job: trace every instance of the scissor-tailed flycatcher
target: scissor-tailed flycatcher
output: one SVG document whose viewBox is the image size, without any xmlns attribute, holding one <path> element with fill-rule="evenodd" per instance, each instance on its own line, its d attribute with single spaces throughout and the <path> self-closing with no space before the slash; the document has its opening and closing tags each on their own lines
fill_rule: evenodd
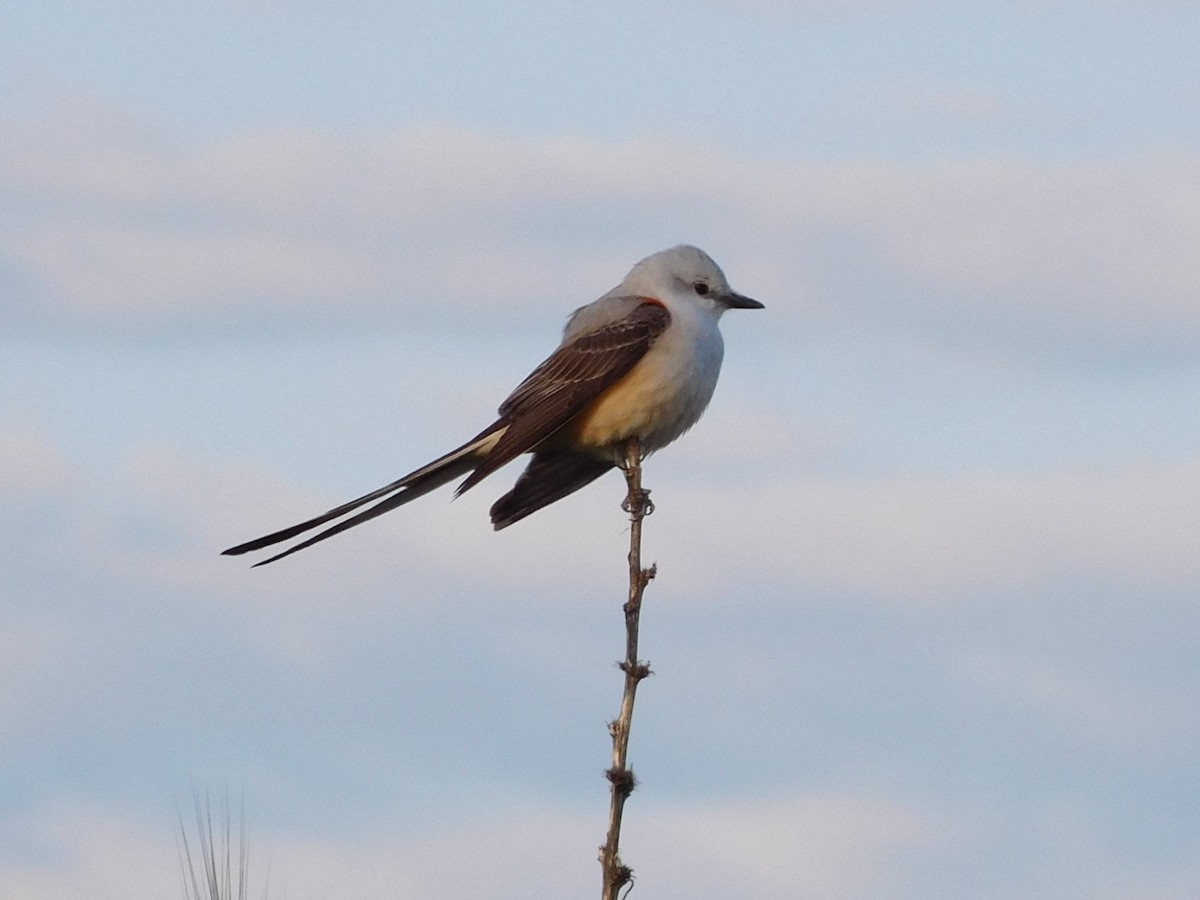
<svg viewBox="0 0 1200 900">
<path fill-rule="evenodd" d="M 639 262 L 616 288 L 570 316 L 560 347 L 525 379 L 499 407 L 499 419 L 467 443 L 390 484 L 304 522 L 226 550 L 225 555 L 237 555 L 274 545 L 341 517 L 373 501 L 386 499 L 255 565 L 272 562 L 404 504 L 466 473 L 471 473 L 457 488 L 456 497 L 523 453 L 534 455 L 512 489 L 490 508 L 491 521 L 498 530 L 579 489 L 622 461 L 625 441 L 635 436 L 646 454 L 666 446 L 697 422 L 712 397 L 724 353 L 717 321 L 727 308 L 760 309 L 763 304 L 734 292 L 717 264 L 700 249 L 684 245 L 661 251 Z"/>
</svg>

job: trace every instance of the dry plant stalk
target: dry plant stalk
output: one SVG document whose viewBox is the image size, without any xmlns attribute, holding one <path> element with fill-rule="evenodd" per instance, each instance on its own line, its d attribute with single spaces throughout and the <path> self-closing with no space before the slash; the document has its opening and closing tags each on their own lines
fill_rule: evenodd
<svg viewBox="0 0 1200 900">
<path fill-rule="evenodd" d="M 613 744 L 613 766 L 605 772 L 611 787 L 611 799 L 608 832 L 600 857 L 603 874 L 603 900 L 617 900 L 619 891 L 632 881 L 632 870 L 620 861 L 619 843 L 624 804 L 636 785 L 633 774 L 626 764 L 634 704 L 638 685 L 651 671 L 648 663 L 638 659 L 638 636 L 642 598 L 645 588 L 656 573 L 655 565 L 643 570 L 641 563 L 642 520 L 654 510 L 647 491 L 641 487 L 641 469 L 642 455 L 639 441 L 632 437 L 626 444 L 623 468 L 627 484 L 627 496 L 621 507 L 630 514 L 629 588 L 628 599 L 623 608 L 626 622 L 626 656 L 619 666 L 625 675 L 623 698 L 619 717 L 608 725 Z"/>
<path fill-rule="evenodd" d="M 179 824 L 179 857 L 184 889 L 184 900 L 249 900 L 249 854 L 244 807 L 239 816 L 237 841 L 234 843 L 228 792 L 224 797 L 219 813 L 222 827 L 219 835 L 214 828 L 212 806 L 208 794 L 202 795 L 194 785 L 192 790 L 197 840 L 197 856 L 193 856 L 193 852 L 182 813 L 178 812 Z M 264 884 L 262 896 L 265 900 L 268 895 L 268 886 Z"/>
</svg>

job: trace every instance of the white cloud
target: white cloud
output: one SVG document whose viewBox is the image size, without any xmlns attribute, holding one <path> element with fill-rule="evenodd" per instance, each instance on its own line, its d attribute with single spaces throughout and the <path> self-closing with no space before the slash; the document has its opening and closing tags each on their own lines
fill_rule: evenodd
<svg viewBox="0 0 1200 900">
<path fill-rule="evenodd" d="M 1150 589 L 1193 591 L 1200 577 L 1191 547 L 1200 464 L 1187 463 L 1088 474 L 794 482 L 704 489 L 671 486 L 648 534 L 665 572 L 654 603 L 805 603 L 814 585 L 897 605 L 941 603 L 974 591 L 1025 604 L 1046 583 L 1066 576 L 1145 584 L 1149 589 L 1120 603 L 1154 602 Z M 242 510 L 271 527 L 341 498 L 313 498 L 249 470 L 224 471 L 167 448 L 140 449 L 81 512 L 80 544 L 64 548 L 73 564 L 100 571 L 109 589 L 163 605 L 229 617 L 239 652 L 265 652 L 272 682 L 291 672 L 317 678 L 350 628 L 372 629 L 384 617 L 403 617 L 437 597 L 436 616 L 451 617 L 488 602 L 542 604 L 549 618 L 575 599 L 554 591 L 555 579 L 595 592 L 604 578 L 620 593 L 625 536 L 614 492 L 577 501 L 608 515 L 580 514 L 580 507 L 548 510 L 519 534 L 492 535 L 482 518 L 486 496 L 469 508 L 428 498 L 419 515 L 398 515 L 269 570 L 247 572 L 242 561 L 215 557 Z M 834 896 L 928 896 L 948 867 L 972 865 L 972 851 L 997 823 L 964 821 L 892 798 L 825 790 L 669 806 L 639 792 L 627 826 L 626 859 L 663 898 Z M 564 897 L 593 895 L 602 803 L 592 814 L 517 801 L 507 812 L 490 796 L 467 821 L 406 809 L 406 831 L 324 821 L 301 837 L 252 827 L 252 848 L 279 893 L 371 897 L 406 891 L 420 896 L 526 896 L 533 870 L 540 890 Z M 24 833 L 37 852 L 0 854 L 0 883 L 25 900 L 87 895 L 99 899 L 164 893 L 176 886 L 172 820 L 131 822 L 110 811 L 58 811 L 26 827 L 15 812 L 1 824 Z M 988 649 L 952 660 L 984 711 L 997 695 L 1047 713 L 1073 736 L 1128 734 L 1135 746 L 1179 724 L 1174 695 L 1146 709 L 1144 689 L 1105 675 L 1095 679 L 1059 659 L 1017 656 Z M 42 716 L 64 718 L 62 699 L 47 695 L 45 677 L 75 632 L 48 633 L 34 624 L 13 634 L 48 652 L 40 657 L 3 642 L 0 670 L 6 692 L 24 692 Z M 128 725 L 109 710 L 131 702 L 118 678 L 94 665 L 80 678 L 90 715 Z M 1178 857 L 1132 872 L 1121 855 L 1105 869 L 1113 884 L 1179 884 Z M 1022 863 L 1015 877 L 1050 884 L 1061 862 L 1053 846 L 1049 862 Z M 89 616 L 68 624 L 108 644 L 107 628 L 128 629 L 120 613 L 101 625 Z M 131 510 L 146 518 L 151 539 L 122 525 Z M 778 654 L 762 665 L 769 675 L 786 670 Z M 524 661 L 546 652 L 530 640 Z M 204 694 L 220 693 L 211 675 Z"/>
<path fill-rule="evenodd" d="M 977 872 L 979 844 L 1012 839 L 1008 833 L 989 831 L 996 823 L 958 819 L 886 798 L 860 793 L 785 794 L 771 799 L 672 806 L 640 802 L 629 808 L 623 835 L 623 856 L 634 868 L 639 888 L 667 900 L 706 900 L 734 896 L 773 900 L 807 895 L 852 900 L 856 898 L 952 896 L 961 887 L 963 865 L 970 866 L 972 883 L 995 898 L 1045 894 L 1125 900 L 1145 897 L 1184 898 L 1195 881 L 1196 865 L 1180 858 L 1134 861 L 1101 845 L 1078 846 L 1072 837 L 1089 833 L 1088 823 L 1057 819 L 1058 830 L 1036 839 L 1043 856 L 999 872 L 993 864 Z M 535 884 L 538 894 L 566 898 L 593 897 L 600 879 L 595 849 L 603 838 L 602 803 L 587 813 L 517 800 L 503 809 L 491 807 L 470 819 L 430 822 L 420 831 L 371 830 L 351 824 L 313 823 L 305 836 L 262 828 L 252 801 L 247 804 L 250 896 L 291 897 L 335 896 L 344 899 L 421 896 L 432 899 L 469 897 L 524 898 Z M 92 807 L 46 810 L 21 838 L 23 844 L 41 848 L 25 862 L 0 854 L 0 880 L 6 897 L 39 900 L 85 897 L 100 900 L 176 896 L 181 892 L 174 823 L 169 813 L 155 818 Z M 1027 822 L 1012 824 L 1027 838 Z"/>
<path fill-rule="evenodd" d="M 631 817 L 630 830 L 642 824 L 644 847 L 632 842 L 627 857 L 643 879 L 669 882 L 669 896 L 787 898 L 802 896 L 851 898 L 903 893 L 918 860 L 944 855 L 955 842 L 948 828 L 920 810 L 879 798 L 830 793 L 797 797 L 779 797 L 760 803 L 749 801 L 698 806 L 676 810 L 650 809 L 646 821 Z M 678 882 L 684 877 L 690 883 L 685 887 Z M 637 859 L 650 860 L 638 867 Z"/>
<path fill-rule="evenodd" d="M 738 478 L 705 478 L 705 488 L 663 483 L 661 509 L 648 528 L 648 540 L 706 595 L 743 577 L 792 592 L 817 587 L 906 603 L 937 604 L 962 596 L 1045 589 L 1057 579 L 1088 578 L 1169 593 L 1200 584 L 1200 570 L 1188 536 L 1200 532 L 1194 497 L 1200 496 L 1200 466 L 1195 461 L 1037 474 L 826 478 L 799 474 L 809 461 L 836 456 L 853 436 L 854 423 L 829 422 L 814 439 L 777 408 L 725 402 L 725 428 L 706 421 L 672 453 L 673 465 L 651 471 L 722 470 L 728 453 L 726 434 L 755 431 L 761 439 L 740 449 L 745 461 Z M 93 483 L 63 515 L 79 558 L 125 578 L 196 590 L 240 606 L 232 576 L 245 562 L 216 556 L 231 543 L 312 515 L 349 498 L 302 493 L 261 471 L 217 469 L 165 445 L 141 447 L 108 482 Z M 558 581 L 542 564 L 546 552 L 588 580 L 606 583 L 612 554 L 620 552 L 625 524 L 615 505 L 622 488 L 616 475 L 497 536 L 486 523 L 486 509 L 511 478 L 509 471 L 451 504 L 444 492 L 275 567 L 252 574 L 254 590 L 288 605 L 336 565 L 306 565 L 302 558 L 380 560 L 349 567 L 357 584 L 365 585 L 397 565 L 397 553 L 436 583 L 448 574 L 482 589 L 535 596 Z M 40 503 L 69 494 L 83 477 L 43 430 L 17 423 L 0 430 L 0 495 Z M 130 519 L 155 522 L 153 542 L 129 536 Z M 21 536 L 28 550 L 35 541 L 62 542 L 58 527 Z M 49 544 L 36 552 L 62 552 Z"/>
<path fill-rule="evenodd" d="M 895 269 L 957 296 L 959 301 L 987 307 L 995 324 L 1054 326 L 1055 331 L 1117 337 L 1125 330 L 1132 336 L 1175 329 L 1194 330 L 1200 321 L 1196 306 L 1188 300 L 1200 285 L 1200 263 L 1186 247 L 1200 232 L 1200 201 L 1194 164 L 1174 155 L 1149 155 L 1121 160 L 1046 164 L 1031 160 L 989 159 L 943 165 L 935 171 L 889 173 L 873 184 L 879 192 L 892 195 L 876 224 L 879 242 Z M 871 207 L 879 203 L 879 196 L 863 201 Z"/>
<path fill-rule="evenodd" d="M 684 579 L 689 603 L 719 598 L 739 584 L 767 597 L 828 590 L 881 602 L 933 606 L 974 598 L 1035 595 L 1069 582 L 1102 583 L 1119 592 L 1178 593 L 1200 586 L 1200 565 L 1191 536 L 1200 533 L 1200 462 L 1130 464 L 1124 468 L 1037 473 L 824 478 L 779 470 L 768 445 L 764 463 L 747 447 L 747 477 L 705 483 L 666 481 L 659 490 L 660 508 L 647 525 L 647 543 L 677 579 Z M 454 502 L 443 492 L 267 569 L 245 573 L 248 558 L 219 558 L 224 546 L 320 512 L 349 498 L 312 496 L 257 470 L 223 470 L 167 447 L 142 447 L 106 485 L 92 486 L 91 500 L 69 511 L 74 557 L 118 577 L 202 594 L 241 614 L 244 591 L 253 590 L 257 602 L 294 609 L 308 597 L 320 608 L 323 590 L 367 599 L 376 580 L 387 581 L 398 567 L 417 583 L 455 581 L 459 593 L 552 597 L 564 571 L 589 584 L 617 582 L 627 526 L 616 504 L 624 489 L 616 473 L 506 532 L 492 533 L 485 509 L 507 484 L 508 472 Z M 59 461 L 47 477 L 38 462 L 28 477 L 57 492 Z M 150 541 L 129 530 L 130 517 L 150 524 Z M 55 451 L 40 444 L 38 459 L 55 460 Z M 721 452 L 699 447 L 700 458 Z"/>
<path fill-rule="evenodd" d="M 0 218 L 9 271 L 34 288 L 43 315 L 115 324 L 226 320 L 236 313 L 352 315 L 372 310 L 381 315 L 412 302 L 491 316 L 551 301 L 563 311 L 609 287 L 640 254 L 683 239 L 707 244 L 725 263 L 735 283 L 767 300 L 777 323 L 867 317 L 935 330 L 943 323 L 1012 335 L 1087 341 L 1175 340 L 1200 328 L 1200 263 L 1191 249 L 1200 242 L 1200 210 L 1194 154 L 1149 151 L 1104 159 L 1047 160 L 995 155 L 930 162 L 755 160 L 662 139 L 602 143 L 574 137 L 521 137 L 449 126 L 417 125 L 338 135 L 306 129 L 260 130 L 193 146 L 156 136 L 121 139 L 110 126 L 97 147 L 10 121 L 4 185 L 22 199 Z"/>
<path fill-rule="evenodd" d="M 1065 729 L 1079 729 L 1101 738 L 1107 745 L 1116 742 L 1129 746 L 1164 746 L 1170 731 L 1182 727 L 1178 711 L 1186 706 L 1178 696 L 1164 696 L 1163 692 L 1148 691 L 1142 683 L 1136 691 L 1125 685 L 1107 683 L 1103 674 L 1089 676 L 1052 661 L 990 651 L 976 651 L 962 654 L 959 671 L 984 693 L 1001 698 L 1005 702 L 1022 704 L 1044 713 Z"/>
<path fill-rule="evenodd" d="M 60 449 L 43 429 L 26 422 L 0 423 L 0 499 L 11 505 L 17 500 L 58 498 L 66 494 L 76 483 L 76 472 Z"/>
<path fill-rule="evenodd" d="M 25 862 L 10 854 L 0 855 L 0 897 L 26 900 L 58 900 L 69 897 L 89 897 L 98 900 L 117 900 L 121 898 L 180 896 L 181 890 L 176 849 L 169 824 L 160 832 L 109 811 L 90 809 L 44 810 L 39 820 L 28 823 L 26 832 L 21 835 L 21 844 L 41 848 L 41 852 L 29 854 Z"/>
<path fill-rule="evenodd" d="M 1190 462 L 1104 471 L 1001 476 L 983 475 L 904 477 L 859 480 L 795 478 L 761 484 L 688 491 L 677 499 L 679 510 L 657 535 L 664 558 L 684 559 L 695 587 L 708 586 L 693 599 L 735 589 L 741 595 L 762 592 L 774 598 L 781 588 L 801 596 L 827 590 L 892 603 L 938 606 L 967 599 L 1033 597 L 1070 583 L 1102 585 L 1130 598 L 1191 591 L 1200 586 L 1200 559 L 1195 555 L 1192 536 L 1200 532 L 1200 463 Z M 738 553 L 728 553 L 731 540 L 736 541 Z"/>
<path fill-rule="evenodd" d="M 1190 461 L 1105 470 L 1038 474 L 819 478 L 792 474 L 697 485 L 669 480 L 657 491 L 660 507 L 647 526 L 646 553 L 661 564 L 671 587 L 662 597 L 719 605 L 735 594 L 741 603 L 795 603 L 797 598 L 833 595 L 868 602 L 930 610 L 964 603 L 1033 603 L 1072 584 L 1103 590 L 1111 603 L 1131 604 L 1184 594 L 1200 587 L 1200 567 L 1191 536 L 1200 532 L 1200 463 Z M 218 557 L 222 547 L 324 510 L 348 498 L 302 493 L 261 472 L 220 470 L 171 450 L 145 448 L 103 492 L 101 503 L 74 512 L 72 559 L 111 578 L 187 595 L 238 622 L 262 616 L 261 627 L 248 628 L 281 653 L 319 656 L 328 617 L 349 617 L 368 629 L 375 616 L 403 615 L 406 604 L 426 605 L 432 594 L 440 606 L 497 602 L 560 606 L 568 585 L 585 585 L 589 596 L 621 591 L 628 526 L 616 505 L 624 489 L 617 474 L 507 531 L 495 535 L 486 521 L 486 509 L 507 477 L 451 503 L 447 494 L 435 495 L 264 570 L 246 571 L 251 558 Z M 388 587 L 404 572 L 405 590 Z M 147 524 L 130 532 L 130 517 Z"/>
<path fill-rule="evenodd" d="M 735 894 L 766 899 L 812 893 L 830 897 L 872 897 L 887 881 L 887 872 L 901 856 L 937 854 L 947 835 L 920 811 L 873 798 L 826 794 L 684 807 L 643 806 L 627 815 L 625 849 L 643 887 L 664 898 L 716 898 Z M 533 883 L 539 893 L 567 898 L 593 896 L 600 877 L 595 848 L 603 839 L 605 809 L 600 802 L 590 814 L 516 801 L 506 810 L 490 809 L 467 821 L 428 824 L 421 832 L 379 832 L 314 823 L 307 837 L 272 834 L 254 826 L 254 808 L 248 809 L 252 888 L 269 880 L 271 896 L 335 896 L 348 900 L 396 896 L 455 898 L 475 896 L 526 898 Z M 48 812 L 33 829 L 29 839 L 52 851 L 50 865 L 17 864 L 0 859 L 0 882 L 20 900 L 50 900 L 85 896 L 99 900 L 171 895 L 179 891 L 173 821 L 137 821 L 95 809 Z"/>
</svg>

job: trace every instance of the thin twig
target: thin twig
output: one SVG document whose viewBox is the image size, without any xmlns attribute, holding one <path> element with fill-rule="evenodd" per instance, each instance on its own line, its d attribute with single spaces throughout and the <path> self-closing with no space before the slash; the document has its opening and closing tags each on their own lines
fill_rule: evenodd
<svg viewBox="0 0 1200 900">
<path fill-rule="evenodd" d="M 626 444 L 623 468 L 627 484 L 627 495 L 622 507 L 630 515 L 629 588 L 628 599 L 623 608 L 626 622 L 626 657 L 619 665 L 625 675 L 623 698 L 619 717 L 608 725 L 613 744 L 613 764 L 606 774 L 611 786 L 611 799 L 608 832 L 600 857 L 603 874 L 603 900 L 616 900 L 621 889 L 632 881 L 632 870 L 620 861 L 619 844 L 624 803 L 635 787 L 634 775 L 627 765 L 627 753 L 637 686 L 651 671 L 648 663 L 638 659 L 638 639 L 640 614 L 644 589 L 656 573 L 656 568 L 643 569 L 641 563 L 642 520 L 655 509 L 649 498 L 650 491 L 641 487 L 641 448 L 637 438 L 631 438 Z"/>
</svg>

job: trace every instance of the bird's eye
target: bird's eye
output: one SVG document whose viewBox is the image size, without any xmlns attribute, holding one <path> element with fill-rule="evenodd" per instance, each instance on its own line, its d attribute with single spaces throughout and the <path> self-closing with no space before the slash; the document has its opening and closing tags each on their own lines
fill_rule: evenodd
<svg viewBox="0 0 1200 900">
<path fill-rule="evenodd" d="M 708 294 L 710 289 L 708 284 L 702 281 L 699 281 L 694 283 L 693 287 L 696 294 L 703 296 Z"/>
</svg>

